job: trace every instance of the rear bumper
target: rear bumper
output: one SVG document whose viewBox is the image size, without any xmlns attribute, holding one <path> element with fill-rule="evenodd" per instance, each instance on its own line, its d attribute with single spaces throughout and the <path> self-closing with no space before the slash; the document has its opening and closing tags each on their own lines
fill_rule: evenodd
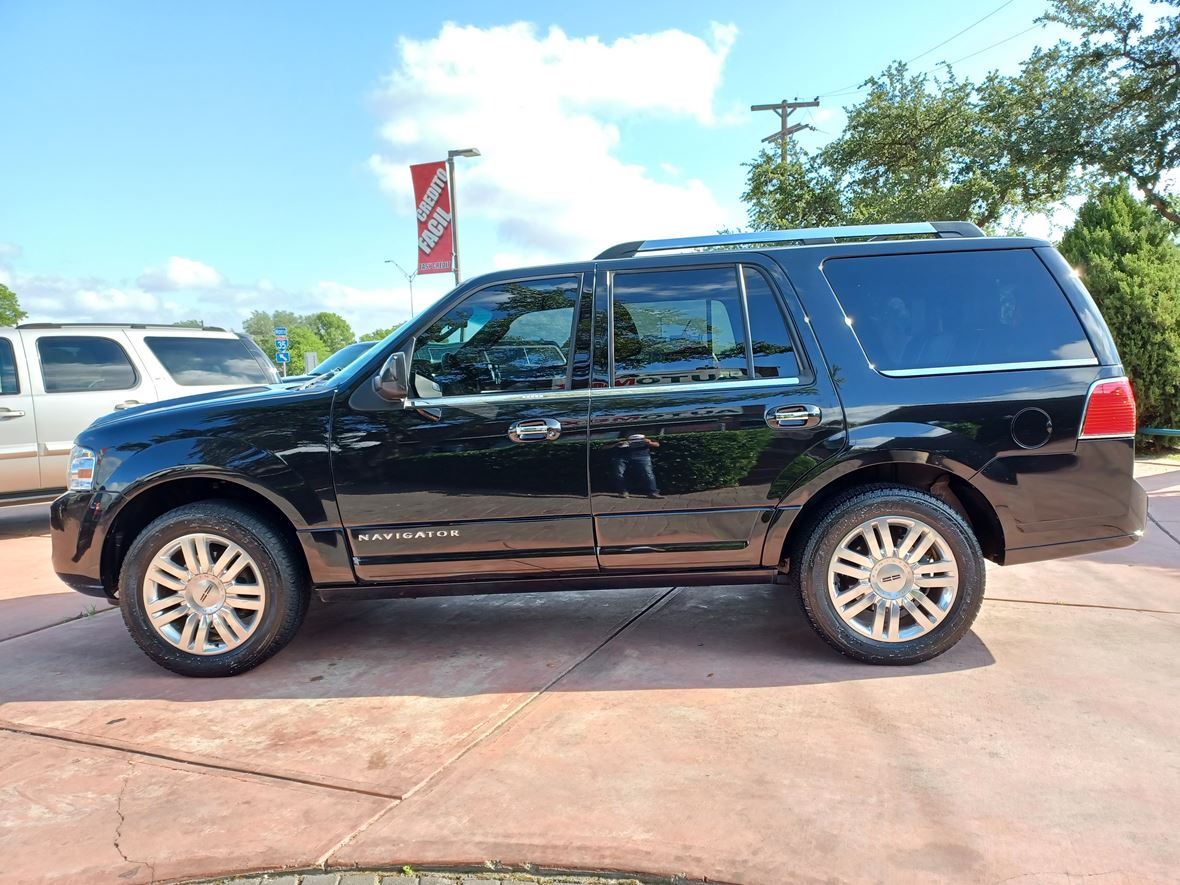
<svg viewBox="0 0 1180 885">
<path fill-rule="evenodd" d="M 1019 564 L 1107 551 L 1128 546 L 1139 540 L 1143 535 L 1147 521 L 1148 498 L 1145 491 L 1136 480 L 1130 479 L 1129 500 L 1125 514 L 1118 520 L 1105 519 L 1101 525 L 1095 525 L 1094 536 L 1080 540 L 1072 540 L 1007 549 L 1004 560 L 1005 565 Z"/>
</svg>

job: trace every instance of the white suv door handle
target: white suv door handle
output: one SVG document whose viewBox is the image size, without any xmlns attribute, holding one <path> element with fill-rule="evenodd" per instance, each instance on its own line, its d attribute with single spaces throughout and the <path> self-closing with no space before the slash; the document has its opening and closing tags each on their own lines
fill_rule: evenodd
<svg viewBox="0 0 1180 885">
<path fill-rule="evenodd" d="M 15 410 L 4 407 L 0 407 L 0 420 L 14 418 L 25 417 L 26 412 L 22 410 Z"/>
<path fill-rule="evenodd" d="M 794 404 L 790 405 L 774 407 L 766 411 L 765 416 L 766 423 L 771 427 L 776 429 L 785 428 L 806 428 L 816 426 L 821 422 L 822 412 L 818 406 L 807 404 Z"/>
<path fill-rule="evenodd" d="M 140 401 L 132 400 L 127 400 L 114 405 L 114 410 L 123 410 L 142 404 Z"/>
<path fill-rule="evenodd" d="M 561 427 L 558 420 L 550 418 L 542 419 L 528 419 L 515 422 L 508 428 L 508 438 L 514 442 L 554 441 L 561 436 Z"/>
</svg>

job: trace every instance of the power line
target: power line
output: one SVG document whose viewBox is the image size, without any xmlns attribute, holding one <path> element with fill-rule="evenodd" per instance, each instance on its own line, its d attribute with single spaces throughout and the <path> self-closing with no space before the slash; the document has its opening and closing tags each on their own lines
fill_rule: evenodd
<svg viewBox="0 0 1180 885">
<path fill-rule="evenodd" d="M 906 64 L 923 57 L 967 32 L 1011 4 L 1014 0 L 1006 0 L 1001 5 L 950 37 L 910 59 Z M 821 93 L 818 98 L 831 97 L 856 91 L 860 91 L 862 80 L 825 93 Z"/>
<path fill-rule="evenodd" d="M 1007 0 L 1001 5 L 970 25 L 940 43 L 920 54 L 906 61 L 907 65 L 947 44 L 997 13 L 1012 3 L 1014 0 Z"/>
<path fill-rule="evenodd" d="M 974 57 L 998 46 L 1008 42 L 1034 30 L 1041 26 L 1038 22 L 1028 28 L 981 49 L 947 63 L 950 66 Z"/>
<path fill-rule="evenodd" d="M 1029 27 L 969 54 L 947 62 L 939 62 L 949 65 L 954 65 L 977 56 L 1041 27 L 1040 23 L 1035 23 Z M 854 94 L 870 87 L 866 85 L 861 85 L 854 88 L 848 88 L 844 90 L 825 94 L 820 97 L 837 97 Z M 928 73 L 929 69 L 913 73 Z"/>
</svg>

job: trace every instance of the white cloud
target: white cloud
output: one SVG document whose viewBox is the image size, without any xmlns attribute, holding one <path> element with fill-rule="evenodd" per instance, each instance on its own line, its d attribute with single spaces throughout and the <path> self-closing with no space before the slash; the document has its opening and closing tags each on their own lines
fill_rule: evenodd
<svg viewBox="0 0 1180 885">
<path fill-rule="evenodd" d="M 223 281 L 222 275 L 214 268 L 200 261 L 181 257 L 173 256 L 163 266 L 147 268 L 137 281 L 141 288 L 153 291 L 171 291 L 193 289 L 211 289 L 220 286 Z"/>
<path fill-rule="evenodd" d="M 171 323 L 188 319 L 200 319 L 209 325 L 238 329 L 253 310 L 287 309 L 302 314 L 325 310 L 340 313 L 358 334 L 391 325 L 410 316 L 408 287 L 404 285 L 389 288 L 367 289 L 332 281 L 323 281 L 308 289 L 283 290 L 265 277 L 252 284 L 233 283 L 202 262 L 172 259 L 156 271 L 178 270 L 170 280 L 189 282 L 189 286 L 151 286 L 150 269 L 135 285 L 102 279 L 31 274 L 21 271 L 10 257 L 21 253 L 15 249 L 0 253 L 0 281 L 14 289 L 30 322 L 60 322 Z M 443 281 L 415 282 L 415 307 L 420 310 L 447 291 L 449 276 Z"/>
<path fill-rule="evenodd" d="M 737 35 L 735 26 L 713 24 L 706 39 L 677 30 L 626 37 L 607 43 L 595 37 L 571 37 L 556 27 L 541 35 L 532 24 L 520 23 L 485 29 L 446 24 L 435 39 L 399 41 L 400 65 L 384 80 L 377 99 L 384 149 L 370 158 L 370 169 L 408 212 L 412 201 L 408 164 L 444 157 L 448 148 L 478 147 L 483 157 L 461 161 L 457 172 L 462 235 L 475 224 L 494 231 L 492 252 L 527 254 L 546 260 L 587 258 L 606 246 L 629 238 L 711 232 L 734 221 L 700 179 L 656 180 L 646 166 L 623 161 L 619 123 L 630 118 L 688 121 L 709 127 L 717 122 L 714 106 L 726 59 Z"/>
</svg>

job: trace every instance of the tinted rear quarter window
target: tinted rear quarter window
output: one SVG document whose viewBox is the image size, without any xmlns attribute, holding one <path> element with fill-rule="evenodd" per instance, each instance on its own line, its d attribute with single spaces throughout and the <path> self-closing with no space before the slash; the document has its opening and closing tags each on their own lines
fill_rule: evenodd
<svg viewBox="0 0 1180 885">
<path fill-rule="evenodd" d="M 51 336 L 38 339 L 37 346 L 46 393 L 56 393 L 131 389 L 138 384 L 138 376 L 123 348 L 112 339 L 101 337 L 63 336 Z"/>
<path fill-rule="evenodd" d="M 959 251 L 829 259 L 823 270 L 871 364 L 881 372 L 906 372 L 963 367 L 1017 367 L 1028 362 L 1093 361 L 1096 357 L 1078 318 L 1060 287 L 1032 250 Z"/>
<path fill-rule="evenodd" d="M 267 384 L 269 380 L 253 355 L 240 339 L 150 336 L 144 339 L 148 347 L 165 368 L 176 383 L 183 386 Z"/>
<path fill-rule="evenodd" d="M 20 386 L 16 370 L 15 355 L 12 343 L 6 339 L 0 339 L 0 395 L 14 395 L 20 393 Z"/>
</svg>

